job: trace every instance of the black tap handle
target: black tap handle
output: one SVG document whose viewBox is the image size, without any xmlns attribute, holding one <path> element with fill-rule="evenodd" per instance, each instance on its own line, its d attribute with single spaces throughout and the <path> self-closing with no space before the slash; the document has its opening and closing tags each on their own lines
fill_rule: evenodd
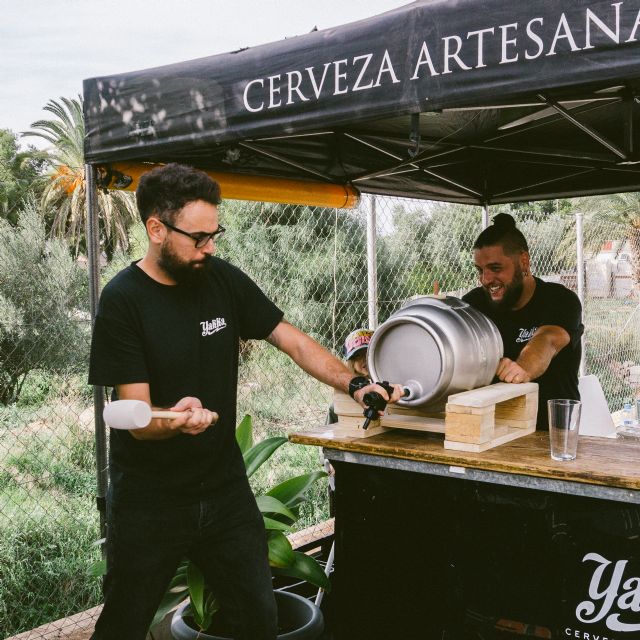
<svg viewBox="0 0 640 640">
<path fill-rule="evenodd" d="M 363 401 L 367 407 L 364 411 L 363 414 L 366 419 L 363 425 L 363 430 L 366 430 L 373 419 L 377 419 L 380 411 L 382 411 L 386 408 L 387 402 L 379 393 L 372 391 L 365 394 L 363 398 Z M 393 392 L 393 388 L 388 381 L 383 381 L 381 382 L 374 383 L 384 388 L 390 397 Z"/>
</svg>

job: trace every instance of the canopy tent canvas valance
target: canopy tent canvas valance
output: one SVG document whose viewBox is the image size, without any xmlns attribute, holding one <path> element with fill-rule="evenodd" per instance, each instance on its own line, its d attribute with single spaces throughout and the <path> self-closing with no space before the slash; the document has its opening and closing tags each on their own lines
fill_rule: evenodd
<svg viewBox="0 0 640 640">
<path fill-rule="evenodd" d="M 345 189 L 337 198 L 347 206 L 353 203 L 353 188 L 363 192 L 476 204 L 486 204 L 640 190 L 639 135 L 637 131 L 640 89 L 640 0 L 534 0 L 523 4 L 504 0 L 422 0 L 369 19 L 249 49 L 141 71 L 85 80 L 86 162 L 101 166 L 102 183 L 125 188 L 147 163 L 184 162 L 215 173 L 225 188 L 225 176 L 247 182 L 268 177 L 272 185 L 288 185 L 287 201 L 296 202 L 295 191 L 337 184 Z"/>
</svg>

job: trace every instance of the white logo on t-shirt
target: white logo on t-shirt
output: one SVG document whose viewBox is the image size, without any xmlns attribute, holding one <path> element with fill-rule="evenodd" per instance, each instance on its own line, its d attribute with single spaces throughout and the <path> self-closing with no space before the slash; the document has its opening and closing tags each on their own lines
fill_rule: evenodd
<svg viewBox="0 0 640 640">
<path fill-rule="evenodd" d="M 528 342 L 533 336 L 539 327 L 535 326 L 530 329 L 520 328 L 519 331 L 519 335 L 516 339 L 516 343 Z"/>
<path fill-rule="evenodd" d="M 223 329 L 227 326 L 225 318 L 216 318 L 209 321 L 200 322 L 202 329 L 202 336 L 208 336 L 213 334 Z"/>
</svg>

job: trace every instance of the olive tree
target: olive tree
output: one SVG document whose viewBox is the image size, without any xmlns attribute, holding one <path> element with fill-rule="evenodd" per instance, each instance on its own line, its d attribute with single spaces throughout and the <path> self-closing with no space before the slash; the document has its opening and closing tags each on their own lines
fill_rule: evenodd
<svg viewBox="0 0 640 640">
<path fill-rule="evenodd" d="M 20 212 L 15 226 L 0 218 L 0 403 L 5 405 L 18 400 L 27 375 L 36 369 L 58 372 L 85 365 L 89 323 L 86 313 L 86 277 L 81 266 L 71 257 L 67 245 L 61 240 L 47 238 L 43 217 L 34 201 L 30 200 Z"/>
</svg>

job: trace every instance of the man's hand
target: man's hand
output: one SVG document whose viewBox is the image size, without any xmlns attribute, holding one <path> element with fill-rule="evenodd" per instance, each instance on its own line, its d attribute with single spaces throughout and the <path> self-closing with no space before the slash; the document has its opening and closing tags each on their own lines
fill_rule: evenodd
<svg viewBox="0 0 640 640">
<path fill-rule="evenodd" d="M 531 381 L 531 377 L 527 371 L 514 361 L 508 358 L 502 358 L 499 363 L 496 373 L 497 377 L 502 381 L 508 383 L 525 383 Z"/>
<path fill-rule="evenodd" d="M 212 425 L 216 423 L 218 419 L 218 414 L 203 407 L 201 401 L 194 397 L 184 397 L 168 410 L 178 412 L 185 412 L 186 416 L 167 420 L 172 430 L 176 430 L 189 435 L 196 435 L 203 432 Z"/>
<path fill-rule="evenodd" d="M 398 384 L 391 384 L 393 391 L 391 398 L 385 389 L 379 385 L 372 383 L 354 393 L 354 400 L 360 404 L 363 408 L 367 407 L 363 399 L 365 394 L 371 392 L 375 392 L 382 396 L 388 404 L 397 402 L 404 394 L 404 390 L 402 386 Z M 384 415 L 384 411 L 380 411 L 379 415 Z"/>
</svg>

